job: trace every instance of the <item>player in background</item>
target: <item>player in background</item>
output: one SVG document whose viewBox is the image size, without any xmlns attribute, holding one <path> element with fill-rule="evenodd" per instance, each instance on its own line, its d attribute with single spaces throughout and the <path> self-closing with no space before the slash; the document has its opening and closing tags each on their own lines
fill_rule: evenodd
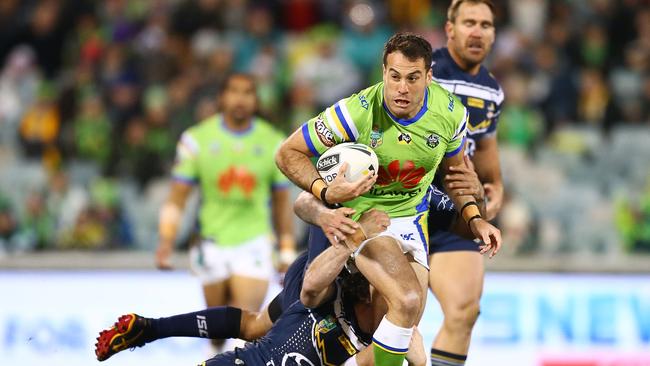
<svg viewBox="0 0 650 366">
<path fill-rule="evenodd" d="M 285 279 L 284 288 L 262 312 L 247 311 L 233 307 L 216 307 L 190 313 L 155 319 L 142 317 L 135 314 L 127 314 L 120 317 L 114 326 L 100 333 L 95 349 L 98 360 L 103 361 L 123 350 L 141 346 L 159 339 L 170 337 L 237 338 L 257 341 L 233 352 L 217 355 L 203 365 L 229 365 L 238 364 L 255 365 L 284 364 L 285 359 L 291 359 L 299 364 L 356 365 L 373 365 L 372 351 L 365 348 L 370 342 L 370 336 L 385 311 L 385 304 L 377 298 L 372 298 L 367 281 L 358 274 L 350 275 L 343 267 L 348 260 L 353 248 L 361 243 L 350 238 L 345 245 L 339 243 L 329 247 L 319 254 L 307 267 L 307 252 L 302 255 L 289 267 Z M 384 230 L 389 224 L 389 217 L 384 213 L 374 209 L 363 214 L 358 223 L 364 229 L 358 229 L 362 241 L 366 232 L 371 238 Z M 423 366 L 426 362 L 426 355 L 420 347 L 413 347 L 407 358 L 412 365 Z M 347 207 L 331 213 L 349 224 L 356 224 L 345 218 Z M 414 344 L 421 343 L 420 335 L 415 331 L 413 339 Z"/>
<path fill-rule="evenodd" d="M 487 221 L 493 219 L 501 208 L 503 191 L 497 146 L 496 126 L 504 94 L 498 83 L 482 64 L 489 53 L 495 39 L 494 6 L 490 0 L 454 0 L 449 7 L 445 29 L 447 36 L 447 47 L 433 51 L 432 79 L 460 99 L 467 109 L 469 114 L 465 152 L 469 158 L 466 166 L 452 167 L 446 183 L 455 189 L 473 194 L 477 202 L 484 206 Z M 433 342 L 431 350 L 431 361 L 434 366 L 464 365 L 466 359 L 473 327 L 479 313 L 479 303 L 483 287 L 484 265 L 479 249 L 461 219 L 453 225 L 456 209 L 443 190 L 442 184 L 434 188 L 429 216 L 430 238 L 430 263 L 429 286 L 441 305 L 444 315 L 444 322 Z M 459 173 L 478 176 L 474 181 L 461 181 Z"/>
<path fill-rule="evenodd" d="M 385 45 L 383 60 L 383 81 L 337 103 L 307 122 L 284 142 L 276 156 L 277 165 L 294 183 L 326 204 L 342 204 L 355 210 L 354 218 L 372 207 L 384 211 L 392 218 L 389 228 L 377 237 L 363 242 L 354 255 L 356 266 L 387 302 L 388 310 L 373 335 L 373 349 L 376 365 L 401 365 L 408 347 L 414 325 L 419 321 L 425 304 L 428 273 L 427 213 L 429 208 L 429 188 L 439 164 L 446 173 L 449 166 L 464 164 L 463 152 L 467 112 L 458 99 L 431 81 L 431 45 L 421 37 L 406 33 L 397 33 Z M 319 155 L 337 143 L 356 141 L 373 147 L 379 159 L 379 173 L 350 183 L 340 173 L 329 186 L 320 178 L 309 157 Z M 500 232 L 481 217 L 477 204 L 472 195 L 454 194 L 452 198 L 474 235 L 484 241 L 483 251 L 498 250 L 500 243 Z"/>
<path fill-rule="evenodd" d="M 159 225 L 159 243 L 156 254 L 156 266 L 161 269 L 171 269 L 171 256 L 176 238 L 178 225 L 186 200 L 197 185 L 201 194 L 201 205 L 199 215 L 201 242 L 190 249 L 191 268 L 201 281 L 207 307 L 229 305 L 252 311 L 259 310 L 265 297 L 270 279 L 274 272 L 272 261 L 273 235 L 272 222 L 279 245 L 280 258 L 286 267 L 296 258 L 291 208 L 289 200 L 289 183 L 275 165 L 274 154 L 284 137 L 267 122 L 255 114 L 257 103 L 256 85 L 252 75 L 234 74 L 225 79 L 220 99 L 221 113 L 211 117 L 190 128 L 183 133 L 178 144 L 169 195 L 160 212 Z"/>
</svg>

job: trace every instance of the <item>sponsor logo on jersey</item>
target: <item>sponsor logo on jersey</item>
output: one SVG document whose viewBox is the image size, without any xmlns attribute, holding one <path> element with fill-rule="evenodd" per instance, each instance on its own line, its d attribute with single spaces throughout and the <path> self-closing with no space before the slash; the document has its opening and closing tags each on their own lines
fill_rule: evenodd
<svg viewBox="0 0 650 366">
<path fill-rule="evenodd" d="M 372 130 L 370 133 L 370 147 L 374 149 L 382 145 L 383 143 L 383 132 L 379 127 L 375 126 L 373 126 Z"/>
<path fill-rule="evenodd" d="M 363 108 L 367 110 L 368 110 L 369 104 L 365 96 L 363 95 L 359 95 L 358 97 L 362 107 Z"/>
<path fill-rule="evenodd" d="M 334 154 L 326 158 L 324 158 L 318 161 L 316 168 L 319 171 L 327 171 L 338 164 L 339 164 L 340 158 L 340 154 Z"/>
<path fill-rule="evenodd" d="M 326 126 L 322 117 L 318 117 L 316 121 L 315 126 L 316 133 L 318 137 L 322 144 L 328 147 L 331 147 L 335 145 L 334 135 L 332 131 Z"/>
<path fill-rule="evenodd" d="M 429 146 L 431 148 L 435 148 L 438 146 L 439 142 L 439 136 L 437 135 L 438 134 L 432 133 L 427 136 L 427 146 Z"/>
<path fill-rule="evenodd" d="M 235 166 L 231 166 L 220 174 L 217 180 L 217 188 L 225 195 L 229 194 L 233 188 L 238 187 L 242 190 L 246 198 L 250 198 L 250 197 L 256 186 L 256 176 L 245 167 L 241 166 L 237 167 Z"/>
<path fill-rule="evenodd" d="M 415 240 L 414 235 L 414 233 L 401 233 L 400 235 L 402 239 L 402 240 L 406 241 L 410 241 Z"/>
<path fill-rule="evenodd" d="M 454 98 L 450 93 L 446 94 L 448 95 L 449 102 L 448 106 L 448 110 L 451 112 L 453 112 L 454 108 Z"/>
<path fill-rule="evenodd" d="M 410 135 L 407 133 L 401 133 L 398 137 L 398 143 L 403 145 L 407 145 L 411 143 L 412 139 Z"/>
<path fill-rule="evenodd" d="M 351 356 L 357 353 L 356 349 L 352 344 L 348 337 L 344 335 L 340 335 L 337 339 L 339 342 L 350 356 Z"/>
<path fill-rule="evenodd" d="M 404 161 L 403 164 L 398 160 L 394 160 L 385 167 L 380 165 L 379 169 L 378 178 L 376 184 L 380 186 L 384 186 L 396 182 L 401 183 L 402 187 L 406 189 L 410 189 L 416 187 L 417 185 L 427 172 L 423 167 L 416 168 L 416 167 L 413 161 L 409 160 Z"/>
<path fill-rule="evenodd" d="M 485 106 L 484 100 L 479 98 L 471 97 L 467 97 L 467 106 L 472 107 L 483 109 Z"/>
</svg>

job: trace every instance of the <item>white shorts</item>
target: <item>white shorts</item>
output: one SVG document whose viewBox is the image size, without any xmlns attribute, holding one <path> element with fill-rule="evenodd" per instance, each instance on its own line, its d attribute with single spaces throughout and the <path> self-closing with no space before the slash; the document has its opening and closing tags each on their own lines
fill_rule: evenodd
<svg viewBox="0 0 650 366">
<path fill-rule="evenodd" d="M 423 213 L 415 216 L 395 218 L 390 220 L 390 224 L 386 230 L 376 236 L 387 236 L 395 239 L 399 244 L 403 252 L 411 254 L 416 262 L 429 269 L 428 258 L 428 242 L 427 219 L 427 213 Z M 354 255 L 358 255 L 362 249 L 370 240 L 366 240 L 360 244 Z"/>
<path fill-rule="evenodd" d="M 233 247 L 219 247 L 212 239 L 203 239 L 200 244 L 190 249 L 190 266 L 193 273 L 198 276 L 203 285 L 226 280 L 234 275 L 265 280 L 270 280 L 274 272 L 272 260 L 272 244 L 268 235 L 263 235 Z"/>
</svg>

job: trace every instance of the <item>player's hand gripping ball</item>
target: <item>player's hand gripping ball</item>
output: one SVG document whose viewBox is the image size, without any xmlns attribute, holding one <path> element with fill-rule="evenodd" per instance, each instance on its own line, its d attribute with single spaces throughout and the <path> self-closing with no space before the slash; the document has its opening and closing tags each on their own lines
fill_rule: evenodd
<svg viewBox="0 0 650 366">
<path fill-rule="evenodd" d="M 348 182 L 353 182 L 373 172 L 377 175 L 378 169 L 378 158 L 374 151 L 369 147 L 360 143 L 347 142 L 339 144 L 329 149 L 323 154 L 319 158 L 316 164 L 316 169 L 328 185 L 335 179 L 339 171 L 340 166 L 346 161 L 349 165 L 343 175 Z"/>
</svg>

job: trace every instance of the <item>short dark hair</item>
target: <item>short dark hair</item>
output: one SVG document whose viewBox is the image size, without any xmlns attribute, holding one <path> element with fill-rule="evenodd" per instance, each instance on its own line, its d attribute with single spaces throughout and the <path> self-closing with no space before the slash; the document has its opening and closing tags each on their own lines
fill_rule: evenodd
<svg viewBox="0 0 650 366">
<path fill-rule="evenodd" d="M 459 10 L 460 6 L 464 3 L 479 4 L 484 4 L 488 6 L 493 16 L 495 15 L 495 6 L 492 0 L 452 0 L 452 1 L 447 11 L 447 20 L 452 23 L 454 23 L 458 15 Z"/>
<path fill-rule="evenodd" d="M 226 75 L 219 86 L 219 92 L 222 93 L 230 86 L 230 82 L 234 79 L 239 78 L 247 79 L 249 81 L 253 84 L 254 88 L 257 88 L 257 85 L 256 78 L 251 74 L 240 72 L 231 72 Z"/>
<path fill-rule="evenodd" d="M 414 61 L 420 58 L 424 58 L 425 68 L 427 71 L 430 69 L 432 60 L 432 48 L 430 43 L 421 36 L 411 33 L 405 32 L 401 32 L 393 35 L 385 44 L 383 56 L 383 65 L 386 66 L 387 58 L 388 55 L 395 52 L 401 52 L 409 61 Z"/>
</svg>

